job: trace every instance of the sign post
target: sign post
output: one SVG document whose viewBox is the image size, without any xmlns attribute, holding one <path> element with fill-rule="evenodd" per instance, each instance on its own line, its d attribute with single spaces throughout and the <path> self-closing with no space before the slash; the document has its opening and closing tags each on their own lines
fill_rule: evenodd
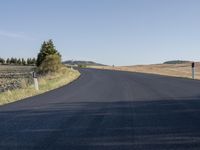
<svg viewBox="0 0 200 150">
<path fill-rule="evenodd" d="M 33 76 L 35 89 L 36 90 L 38 91 L 39 89 L 38 81 L 36 72 L 33 72 Z"/>
<path fill-rule="evenodd" d="M 193 61 L 192 66 L 192 79 L 195 79 L 195 63 Z"/>
</svg>

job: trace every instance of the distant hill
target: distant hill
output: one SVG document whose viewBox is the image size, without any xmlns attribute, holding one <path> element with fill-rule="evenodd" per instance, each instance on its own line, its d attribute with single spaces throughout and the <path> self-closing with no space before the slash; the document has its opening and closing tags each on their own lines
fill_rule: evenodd
<svg viewBox="0 0 200 150">
<path fill-rule="evenodd" d="M 167 61 L 162 64 L 180 64 L 191 63 L 191 61 L 179 60 L 174 60 L 170 61 Z"/>
<path fill-rule="evenodd" d="M 62 62 L 67 65 L 77 65 L 80 66 L 78 65 L 89 66 L 106 66 L 106 65 L 98 63 L 91 61 L 75 61 L 70 60 Z"/>
</svg>

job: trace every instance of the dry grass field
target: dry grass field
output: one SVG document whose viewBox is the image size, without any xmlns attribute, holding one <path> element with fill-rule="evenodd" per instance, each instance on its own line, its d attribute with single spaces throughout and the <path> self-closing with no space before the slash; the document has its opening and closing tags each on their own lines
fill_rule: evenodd
<svg viewBox="0 0 200 150">
<path fill-rule="evenodd" d="M 181 77 L 187 78 L 191 78 L 191 63 L 186 63 L 184 64 L 162 64 L 148 65 L 144 65 L 126 66 L 118 66 L 114 67 L 110 66 L 93 66 L 92 68 L 102 69 L 119 70 L 124 71 L 139 72 L 146 73 L 157 74 L 170 76 Z M 195 66 L 195 77 L 196 79 L 200 79 L 200 63 L 196 63 Z"/>
</svg>

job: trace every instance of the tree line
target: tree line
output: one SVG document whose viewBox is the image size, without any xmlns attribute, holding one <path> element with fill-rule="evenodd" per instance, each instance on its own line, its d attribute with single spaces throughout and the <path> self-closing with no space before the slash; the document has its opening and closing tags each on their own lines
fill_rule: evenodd
<svg viewBox="0 0 200 150">
<path fill-rule="evenodd" d="M 43 73 L 54 72 L 58 72 L 62 67 L 63 66 L 61 60 L 61 55 L 57 50 L 52 40 L 51 39 L 47 41 L 44 41 L 41 46 L 40 52 L 38 54 L 37 59 L 35 58 L 26 58 L 28 59 L 20 58 L 15 58 L 13 57 L 5 59 L 1 58 L 0 59 L 0 64 L 7 65 L 35 65 L 37 68 L 39 72 Z"/>
<path fill-rule="evenodd" d="M 38 54 L 36 62 L 36 66 L 38 67 L 40 72 L 44 73 L 53 72 L 57 72 L 62 68 L 61 55 L 57 50 L 55 47 L 55 46 L 52 40 L 51 39 L 47 41 L 46 42 L 45 40 L 41 46 L 40 52 Z"/>
<path fill-rule="evenodd" d="M 12 58 L 3 59 L 5 58 L 0 58 L 0 64 L 9 65 L 35 65 L 36 63 L 36 59 L 34 58 L 26 58 L 28 59 L 22 58 L 18 58 L 10 57 Z"/>
</svg>

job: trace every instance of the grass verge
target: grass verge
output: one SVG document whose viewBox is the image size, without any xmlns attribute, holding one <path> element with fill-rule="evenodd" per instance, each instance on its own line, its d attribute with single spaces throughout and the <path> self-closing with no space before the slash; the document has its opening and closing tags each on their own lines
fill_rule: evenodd
<svg viewBox="0 0 200 150">
<path fill-rule="evenodd" d="M 40 90 L 38 91 L 35 90 L 33 85 L 28 86 L 21 89 L 18 89 L 1 93 L 0 94 L 0 105 L 1 105 L 24 99 L 25 98 L 33 96 L 49 91 L 57 88 L 67 84 L 73 81 L 79 77 L 80 75 L 80 74 L 77 70 L 73 70 L 65 68 L 61 68 L 63 69 L 58 73 L 49 74 L 38 79 L 39 85 Z"/>
</svg>

